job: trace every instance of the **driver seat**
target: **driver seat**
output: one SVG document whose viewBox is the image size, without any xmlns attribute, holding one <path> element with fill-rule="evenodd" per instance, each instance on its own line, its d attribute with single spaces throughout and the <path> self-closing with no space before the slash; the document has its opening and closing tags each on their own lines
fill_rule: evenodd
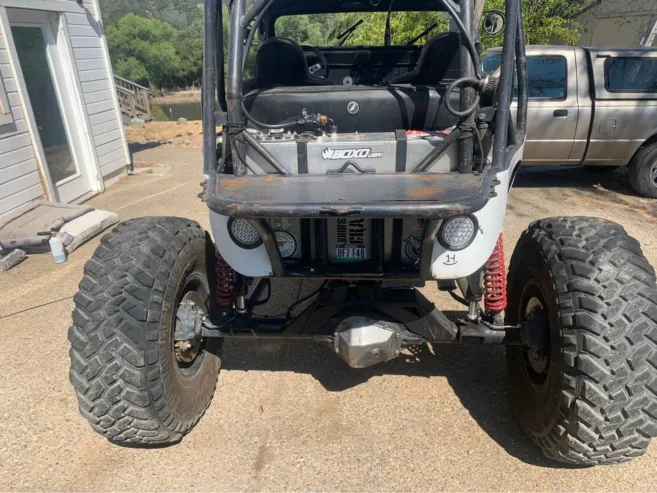
<svg viewBox="0 0 657 493">
<path fill-rule="evenodd" d="M 258 50 L 255 63 L 255 73 L 253 78 L 243 82 L 243 93 L 246 94 L 257 89 L 267 89 L 277 87 L 318 86 L 331 85 L 330 81 L 323 78 L 312 75 L 309 70 L 304 52 L 299 44 L 289 38 L 274 37 L 265 41 Z"/>
</svg>

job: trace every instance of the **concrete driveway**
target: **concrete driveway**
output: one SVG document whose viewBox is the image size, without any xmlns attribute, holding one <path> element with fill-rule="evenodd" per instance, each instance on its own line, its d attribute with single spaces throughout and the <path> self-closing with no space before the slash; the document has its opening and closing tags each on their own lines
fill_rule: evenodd
<svg viewBox="0 0 657 493">
<path fill-rule="evenodd" d="M 312 344 L 228 342 L 215 401 L 198 427 L 180 445 L 147 451 L 119 447 L 94 434 L 77 412 L 76 398 L 68 380 L 68 344 L 66 340 L 74 296 L 85 262 L 98 244 L 98 238 L 73 254 L 68 263 L 55 267 L 48 256 L 35 256 L 0 278 L 0 490 L 278 490 L 387 491 L 392 490 L 657 491 L 657 443 L 640 460 L 618 467 L 583 469 L 561 468 L 545 461 L 518 429 L 509 411 L 503 349 L 496 347 L 436 347 L 436 356 L 424 350 L 415 360 L 400 360 L 364 371 L 351 370 L 325 347 Z M 621 179 L 610 175 L 603 178 L 576 170 L 528 170 L 520 176 L 510 204 L 506 232 L 508 255 L 529 221 L 552 215 L 592 215 L 618 221 L 641 241 L 649 260 L 657 266 L 657 204 L 630 196 Z M 174 215 L 191 217 L 208 226 L 206 207 L 196 199 L 200 180 L 200 152 L 195 150 L 151 149 L 138 158 L 173 165 L 166 175 L 149 174 L 128 178 L 91 202 L 98 207 L 119 212 L 123 219 L 146 215 Z M 440 296 L 432 289 L 426 290 L 435 300 Z"/>
</svg>

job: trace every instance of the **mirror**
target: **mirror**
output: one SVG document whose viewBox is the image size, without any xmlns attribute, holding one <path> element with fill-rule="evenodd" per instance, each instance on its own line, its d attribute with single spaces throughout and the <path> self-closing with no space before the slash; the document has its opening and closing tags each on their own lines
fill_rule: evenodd
<svg viewBox="0 0 657 493">
<path fill-rule="evenodd" d="M 496 10 L 492 11 L 485 12 L 483 17 L 482 28 L 486 38 L 490 38 L 500 36 L 504 31 L 506 18 L 504 12 Z"/>
</svg>

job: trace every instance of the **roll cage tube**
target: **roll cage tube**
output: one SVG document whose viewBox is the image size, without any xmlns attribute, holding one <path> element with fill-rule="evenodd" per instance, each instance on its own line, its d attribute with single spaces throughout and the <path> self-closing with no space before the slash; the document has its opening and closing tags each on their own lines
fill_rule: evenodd
<svg viewBox="0 0 657 493">
<path fill-rule="evenodd" d="M 215 92 L 218 96 L 220 109 L 227 109 L 225 115 L 227 122 L 224 143 L 226 147 L 224 169 L 231 170 L 236 177 L 246 176 L 246 141 L 238 136 L 247 128 L 242 102 L 243 64 L 245 49 L 245 31 L 249 24 L 255 20 L 261 21 L 263 10 L 270 7 L 277 0 L 258 0 L 246 13 L 246 0 L 234 0 L 229 4 L 230 18 L 228 65 L 228 80 L 225 103 L 223 99 L 224 75 L 222 69 L 217 70 L 218 63 L 223 67 L 223 53 L 217 53 L 223 42 L 223 32 L 221 0 L 205 0 L 205 50 L 203 76 L 204 172 L 210 176 L 211 185 L 216 184 L 217 161 Z M 527 116 L 527 77 L 523 38 L 523 27 L 520 0 L 507 0 L 505 11 L 507 21 L 502 54 L 502 70 L 497 92 L 498 107 L 495 121 L 496 131 L 493 146 L 493 169 L 500 171 L 507 166 L 507 150 L 509 143 L 523 142 L 525 138 Z M 460 16 L 452 0 L 439 0 L 459 28 L 462 40 L 473 62 L 472 70 L 476 79 L 481 79 L 482 69 L 478 52 L 472 37 L 472 30 L 467 28 L 462 19 L 472 19 L 472 11 Z M 510 114 L 513 89 L 513 76 L 514 60 L 519 76 L 518 126 L 514 127 Z M 461 9 L 474 9 L 471 1 L 463 0 Z M 511 128 L 511 132 L 498 131 L 504 128 Z"/>
</svg>

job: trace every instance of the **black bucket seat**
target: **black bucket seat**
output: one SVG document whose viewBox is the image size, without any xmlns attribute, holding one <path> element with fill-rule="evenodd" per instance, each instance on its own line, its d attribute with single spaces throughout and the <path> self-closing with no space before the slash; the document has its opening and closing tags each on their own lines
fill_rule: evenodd
<svg viewBox="0 0 657 493">
<path fill-rule="evenodd" d="M 419 58 L 418 63 L 415 69 L 394 79 L 389 83 L 394 84 L 428 85 L 431 86 L 446 82 L 452 82 L 460 77 L 460 43 L 459 34 L 450 32 L 438 35 L 430 39 L 423 48 Z"/>
<path fill-rule="evenodd" d="M 275 37 L 267 40 L 260 46 L 256 56 L 254 78 L 243 82 L 243 90 L 245 94 L 257 89 L 266 89 L 278 87 L 320 86 L 332 84 L 326 79 L 312 75 L 309 70 L 304 52 L 300 45 L 291 39 Z"/>
</svg>

